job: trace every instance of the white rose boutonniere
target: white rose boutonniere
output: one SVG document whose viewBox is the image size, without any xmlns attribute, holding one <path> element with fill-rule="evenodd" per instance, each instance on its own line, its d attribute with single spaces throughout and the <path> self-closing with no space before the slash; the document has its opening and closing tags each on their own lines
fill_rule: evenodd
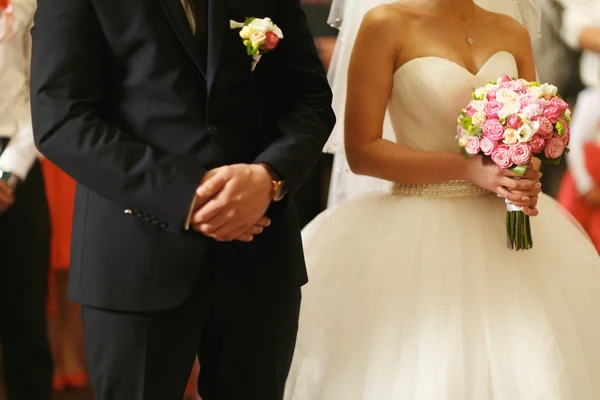
<svg viewBox="0 0 600 400">
<path fill-rule="evenodd" d="M 252 57 L 251 71 L 253 71 L 263 55 L 268 52 L 274 50 L 278 45 L 280 41 L 284 37 L 280 28 L 272 22 L 270 18 L 251 18 L 247 18 L 245 22 L 237 22 L 230 19 L 230 29 L 240 29 L 240 35 L 247 50 L 248 55 Z"/>
</svg>

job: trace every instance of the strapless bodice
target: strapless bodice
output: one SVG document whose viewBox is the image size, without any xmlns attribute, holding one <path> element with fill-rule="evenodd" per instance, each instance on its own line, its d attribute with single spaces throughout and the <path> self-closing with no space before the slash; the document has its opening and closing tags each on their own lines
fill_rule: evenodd
<svg viewBox="0 0 600 400">
<path fill-rule="evenodd" d="M 393 87 L 388 108 L 388 114 L 396 135 L 397 142 L 406 146 L 420 150 L 454 152 L 460 151 L 456 140 L 456 120 L 461 109 L 471 100 L 472 89 L 485 85 L 489 81 L 494 80 L 503 75 L 517 77 L 518 73 L 516 61 L 510 52 L 501 51 L 492 55 L 475 75 L 463 67 L 449 60 L 438 57 L 422 57 L 411 60 L 400 67 L 394 74 Z"/>
</svg>

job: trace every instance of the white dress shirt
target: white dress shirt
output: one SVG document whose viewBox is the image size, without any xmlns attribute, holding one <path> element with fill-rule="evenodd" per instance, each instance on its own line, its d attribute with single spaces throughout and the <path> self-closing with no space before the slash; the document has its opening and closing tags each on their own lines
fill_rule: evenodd
<svg viewBox="0 0 600 400">
<path fill-rule="evenodd" d="M 573 175 L 578 192 L 583 196 L 596 186 L 594 180 L 587 170 L 585 159 L 584 147 L 587 142 L 595 141 L 600 133 L 600 54 L 589 50 L 583 50 L 580 67 L 581 79 L 587 88 L 579 95 L 571 126 L 571 141 L 569 146 L 571 151 L 568 157 L 570 169 Z M 561 0 L 564 10 L 562 26 L 562 35 L 566 43 L 574 49 L 580 50 L 579 43 L 581 34 L 585 27 L 600 27 L 600 0 Z"/>
<path fill-rule="evenodd" d="M 9 142 L 0 157 L 0 170 L 9 171 L 20 178 L 25 179 L 38 154 L 33 139 L 29 94 L 30 35 L 29 31 L 37 4 L 35 0 L 12 0 L 14 15 L 16 20 L 13 37 L 0 43 L 0 110 L 0 137 L 9 138 Z"/>
</svg>

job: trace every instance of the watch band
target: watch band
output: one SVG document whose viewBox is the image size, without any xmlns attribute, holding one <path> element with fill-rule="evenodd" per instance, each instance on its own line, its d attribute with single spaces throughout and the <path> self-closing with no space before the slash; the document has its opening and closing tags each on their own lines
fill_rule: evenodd
<svg viewBox="0 0 600 400">
<path fill-rule="evenodd" d="M 6 182 L 9 187 L 14 190 L 18 185 L 20 183 L 20 179 L 15 175 L 8 171 L 5 171 L 0 169 L 0 179 Z"/>
<path fill-rule="evenodd" d="M 275 202 L 281 201 L 285 196 L 286 192 L 285 187 L 285 181 L 281 177 L 271 166 L 267 164 L 263 164 L 273 179 L 272 182 L 271 200 Z"/>
</svg>

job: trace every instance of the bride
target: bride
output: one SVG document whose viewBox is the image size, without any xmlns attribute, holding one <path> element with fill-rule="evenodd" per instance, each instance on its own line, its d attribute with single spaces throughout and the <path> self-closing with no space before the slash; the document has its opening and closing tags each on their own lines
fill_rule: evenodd
<svg viewBox="0 0 600 400">
<path fill-rule="evenodd" d="M 472 89 L 503 75 L 536 80 L 528 29 L 507 15 L 494 13 L 468 0 L 406 0 L 377 6 L 364 15 L 360 8 L 383 0 L 354 0 L 345 7 L 342 31 L 363 21 L 356 37 L 342 35 L 336 57 L 343 59 L 344 49 L 355 48 L 349 64 L 338 63 L 336 74 L 346 68 L 348 76 L 345 116 L 337 109 L 345 124 L 346 152 L 350 167 L 357 173 L 395 183 L 390 193 L 373 193 L 342 203 L 319 216 L 304 231 L 305 247 L 311 280 L 304 290 L 297 348 L 286 389 L 286 400 L 600 400 L 600 260 L 593 246 L 553 200 L 540 193 L 539 173 L 531 166 L 522 180 L 477 157 L 463 159 L 454 140 L 458 112 L 470 99 Z M 507 248 L 504 225 L 507 199 L 532 217 L 534 249 L 520 253 Z M 525 25 L 534 23 L 533 18 L 522 18 L 530 4 L 525 0 L 491 0 L 489 6 L 515 5 L 510 14 L 521 18 Z M 396 137 L 386 140 L 387 113 Z"/>
</svg>

